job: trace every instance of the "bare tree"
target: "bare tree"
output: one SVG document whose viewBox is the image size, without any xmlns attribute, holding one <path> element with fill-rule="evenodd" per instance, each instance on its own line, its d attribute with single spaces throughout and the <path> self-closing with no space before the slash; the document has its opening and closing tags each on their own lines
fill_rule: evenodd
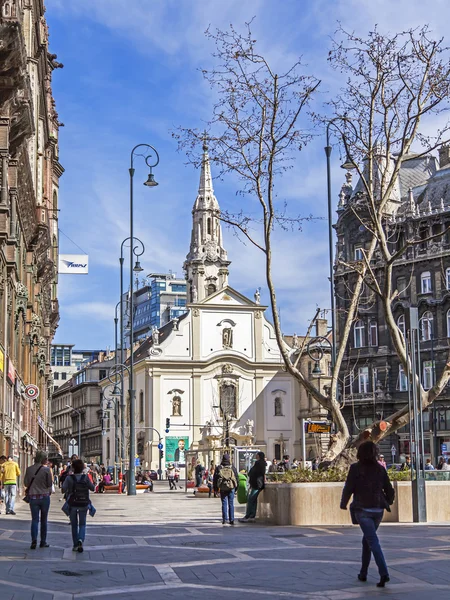
<svg viewBox="0 0 450 600">
<path fill-rule="evenodd" d="M 427 120 L 448 109 L 450 69 L 447 50 L 441 40 L 432 40 L 427 27 L 384 37 L 375 29 L 366 39 L 339 29 L 328 58 L 332 65 L 343 76 L 343 89 L 330 103 L 334 128 L 339 142 L 354 162 L 361 182 L 361 189 L 355 214 L 369 233 L 362 260 L 355 263 L 339 259 L 338 263 L 353 273 L 345 315 L 341 319 L 339 346 L 329 386 L 322 393 L 298 368 L 301 352 L 294 353 L 283 339 L 277 307 L 277 297 L 272 275 L 273 231 L 276 226 L 287 227 L 302 220 L 298 217 L 290 218 L 277 200 L 276 187 L 281 175 L 292 166 L 294 152 L 302 148 L 312 138 L 305 113 L 320 82 L 313 77 L 303 74 L 300 60 L 280 76 L 272 69 L 267 59 L 257 52 L 249 25 L 243 37 L 232 27 L 227 31 L 206 32 L 216 45 L 217 67 L 202 73 L 217 94 L 218 100 L 214 107 L 208 135 L 211 157 L 222 173 L 236 173 L 243 182 L 241 193 L 249 196 L 239 215 L 222 212 L 221 219 L 231 225 L 265 255 L 266 277 L 277 341 L 287 370 L 331 415 L 337 428 L 327 458 L 348 457 L 347 449 L 368 438 L 378 441 L 407 423 L 409 418 L 407 407 L 362 432 L 358 440 L 353 444 L 339 402 L 339 384 L 347 345 L 362 297 L 367 291 L 381 299 L 388 328 L 399 358 L 406 370 L 408 359 L 405 341 L 395 322 L 392 312 L 392 304 L 398 294 L 393 285 L 393 267 L 402 250 L 393 250 L 389 214 L 400 169 L 414 143 L 420 143 L 424 155 L 446 142 L 447 124 L 433 137 L 425 135 Z M 420 390 L 424 409 L 440 394 L 450 377 L 450 361 L 430 391 Z M 200 132 L 190 129 L 181 129 L 174 135 L 195 163 L 194 149 L 201 136 Z M 404 240 L 405 247 L 417 243 L 416 238 Z M 316 117 L 316 123 L 326 123 L 325 119 Z"/>
</svg>

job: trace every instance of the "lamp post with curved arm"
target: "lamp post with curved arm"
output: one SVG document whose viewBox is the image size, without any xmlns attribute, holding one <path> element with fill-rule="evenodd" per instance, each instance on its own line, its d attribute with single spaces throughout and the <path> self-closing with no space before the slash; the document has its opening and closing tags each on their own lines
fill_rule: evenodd
<svg viewBox="0 0 450 600">
<path fill-rule="evenodd" d="M 159 164 L 159 157 L 158 153 L 154 147 L 148 144 L 138 144 L 132 150 L 130 156 L 130 166 L 129 170 L 130 180 L 130 238 L 131 242 L 130 247 L 130 334 L 129 389 L 130 413 L 130 447 L 129 476 L 128 495 L 136 495 L 135 470 L 135 453 L 136 449 L 135 432 L 135 392 L 133 379 L 134 369 L 134 334 L 133 311 L 133 274 L 134 238 L 133 206 L 134 200 L 134 158 L 138 156 L 142 156 L 150 170 L 147 181 L 143 184 L 149 187 L 154 187 L 158 185 L 151 170 Z"/>
<path fill-rule="evenodd" d="M 331 351 L 332 367 L 334 367 L 336 359 L 336 311 L 335 302 L 334 279 L 334 266 L 333 243 L 333 217 L 331 187 L 331 167 L 330 160 L 332 149 L 330 142 L 330 127 L 337 121 L 344 121 L 352 125 L 351 121 L 343 117 L 337 117 L 328 121 L 326 129 L 326 145 L 325 150 L 327 165 L 327 186 L 328 208 L 328 223 L 329 245 L 329 263 L 331 307 L 332 337 L 332 347 Z M 347 170 L 351 170 L 357 167 L 347 155 L 345 162 L 340 166 Z"/>
<path fill-rule="evenodd" d="M 119 411 L 118 402 L 117 398 L 113 398 L 114 406 L 115 427 L 115 431 L 114 446 L 115 447 L 114 454 L 114 482 L 117 483 L 117 469 L 119 462 Z M 107 398 L 105 397 L 105 393 L 107 389 L 114 386 L 114 384 L 106 385 L 103 391 L 103 398 L 101 403 L 102 419 L 102 435 L 104 435 L 104 423 L 103 419 L 105 418 L 104 413 L 105 410 L 109 410 L 110 408 L 111 397 Z M 103 405 L 107 399 L 107 404 L 105 409 Z"/>
<path fill-rule="evenodd" d="M 123 294 L 124 296 L 123 282 L 124 247 L 127 241 L 130 241 L 130 249 L 131 255 L 136 257 L 136 261 L 133 267 L 131 260 L 131 270 L 130 279 L 132 282 L 132 274 L 143 270 L 140 264 L 139 257 L 145 252 L 145 247 L 142 241 L 135 236 L 132 243 L 132 237 L 127 237 L 121 242 L 120 263 L 120 344 L 120 363 L 124 364 L 124 319 Z M 121 418 L 121 456 L 122 470 L 125 460 L 125 406 L 123 385 L 121 385 L 120 408 Z M 131 298 L 133 294 L 133 288 L 131 284 L 130 291 Z M 132 321 L 132 312 L 131 319 Z"/>
</svg>

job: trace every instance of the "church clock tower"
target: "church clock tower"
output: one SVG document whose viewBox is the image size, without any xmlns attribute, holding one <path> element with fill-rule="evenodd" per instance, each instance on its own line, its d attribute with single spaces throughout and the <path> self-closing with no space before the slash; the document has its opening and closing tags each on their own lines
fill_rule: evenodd
<svg viewBox="0 0 450 600">
<path fill-rule="evenodd" d="M 199 188 L 197 197 L 193 207 L 193 224 L 190 247 L 184 266 L 187 283 L 187 301 L 193 303 L 203 300 L 208 296 L 228 285 L 228 267 L 230 263 L 227 258 L 227 253 L 222 245 L 222 233 L 220 221 L 220 208 L 213 191 L 210 163 L 207 146 L 204 142 Z"/>
</svg>

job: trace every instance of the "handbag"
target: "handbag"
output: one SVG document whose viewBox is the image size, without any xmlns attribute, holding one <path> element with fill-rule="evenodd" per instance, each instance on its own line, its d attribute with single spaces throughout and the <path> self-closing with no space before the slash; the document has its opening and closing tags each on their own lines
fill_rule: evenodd
<svg viewBox="0 0 450 600">
<path fill-rule="evenodd" d="M 29 491 L 34 481 L 34 480 L 38 473 L 41 469 L 43 465 L 41 465 L 36 472 L 31 481 L 29 485 L 25 490 L 25 495 L 23 499 L 24 502 L 29 503 L 30 501 L 29 495 Z"/>
</svg>

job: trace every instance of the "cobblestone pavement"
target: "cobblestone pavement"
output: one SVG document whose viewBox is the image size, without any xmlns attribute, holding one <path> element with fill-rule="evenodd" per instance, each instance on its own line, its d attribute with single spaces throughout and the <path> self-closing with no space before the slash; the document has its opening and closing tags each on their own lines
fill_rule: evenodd
<svg viewBox="0 0 450 600">
<path fill-rule="evenodd" d="M 194 599 L 271 598 L 328 599 L 332 600 L 387 597 L 400 600 L 450 599 L 450 570 L 449 566 L 450 526 L 412 526 L 386 525 L 381 527 L 381 537 L 391 574 L 391 581 L 384 590 L 376 588 L 376 567 L 372 564 L 367 584 L 357 581 L 361 541 L 358 527 L 271 527 L 258 524 L 221 525 L 220 500 L 195 498 L 181 490 L 171 493 L 160 484 L 154 493 L 130 497 L 114 495 L 93 496 L 98 514 L 89 520 L 84 554 L 72 553 L 70 529 L 67 519 L 62 512 L 59 492 L 52 499 L 48 540 L 51 548 L 30 550 L 29 510 L 27 505 L 17 506 L 17 516 L 0 515 L 0 600 L 64 600 L 104 598 L 109 599 Z"/>
</svg>

